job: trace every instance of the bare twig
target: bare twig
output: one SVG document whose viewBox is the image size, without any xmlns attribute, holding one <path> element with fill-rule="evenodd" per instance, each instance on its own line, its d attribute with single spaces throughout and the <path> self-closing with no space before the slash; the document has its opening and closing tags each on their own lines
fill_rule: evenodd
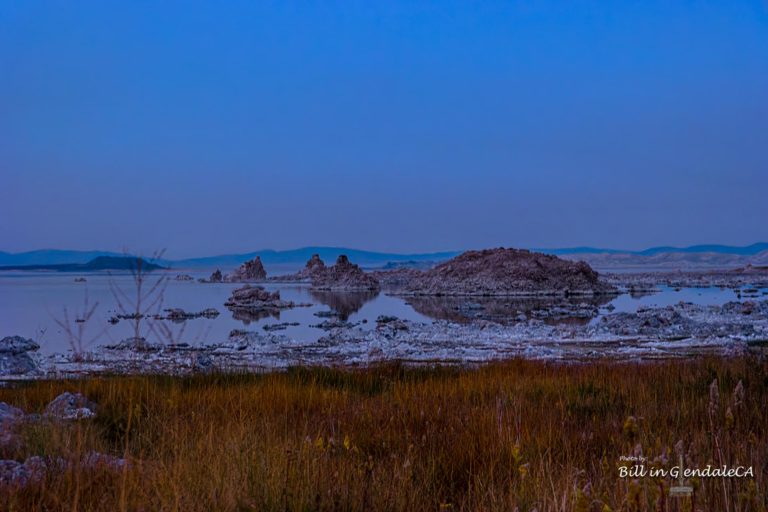
<svg viewBox="0 0 768 512">
<path fill-rule="evenodd" d="M 164 251 L 156 251 L 150 259 L 146 260 L 142 257 L 135 257 L 135 264 L 130 266 L 130 271 L 132 279 L 132 290 L 126 291 L 112 277 L 109 284 L 111 292 L 116 302 L 119 313 L 118 316 L 131 321 L 133 326 L 133 338 L 136 343 L 147 338 L 150 333 L 157 335 L 159 331 L 153 327 L 152 322 L 148 321 L 145 329 L 143 319 L 153 316 L 157 316 L 161 312 L 168 280 L 166 275 L 162 274 L 154 280 L 149 281 L 149 274 L 151 270 L 147 269 L 146 263 L 156 261 L 163 257 Z"/>
<path fill-rule="evenodd" d="M 85 335 L 89 325 L 100 303 L 95 302 L 91 305 L 89 299 L 88 289 L 86 288 L 84 294 L 83 309 L 75 313 L 73 320 L 66 306 L 63 307 L 63 314 L 61 318 L 52 315 L 53 319 L 58 326 L 62 329 L 73 352 L 76 360 L 82 360 L 84 354 L 88 347 L 106 332 L 106 326 L 90 337 Z"/>
</svg>

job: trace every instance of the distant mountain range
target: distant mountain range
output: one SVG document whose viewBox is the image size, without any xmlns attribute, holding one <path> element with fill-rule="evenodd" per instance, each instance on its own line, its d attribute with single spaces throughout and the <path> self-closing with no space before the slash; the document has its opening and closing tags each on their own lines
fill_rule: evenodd
<svg viewBox="0 0 768 512">
<path fill-rule="evenodd" d="M 601 271 L 640 271 L 663 270 L 727 269 L 732 268 L 743 267 L 749 264 L 756 267 L 768 267 L 768 250 L 759 253 L 746 255 L 709 252 L 662 252 L 651 254 L 615 253 L 598 253 L 564 254 L 559 256 L 566 259 L 585 261 L 594 268 Z"/>
<path fill-rule="evenodd" d="M 584 247 L 545 249 L 531 249 L 537 251 L 567 257 L 571 259 L 582 259 L 599 268 L 609 268 L 615 266 L 651 265 L 684 267 L 689 264 L 705 266 L 733 266 L 747 263 L 768 264 L 768 243 L 756 243 L 748 246 L 700 245 L 679 248 L 666 246 L 654 247 L 638 251 Z M 281 251 L 265 250 L 244 253 L 175 260 L 163 260 L 155 263 L 179 269 L 214 268 L 231 269 L 259 255 L 266 266 L 301 266 L 314 254 L 319 254 L 324 261 L 331 263 L 341 254 L 345 254 L 354 262 L 366 267 L 380 267 L 390 264 L 401 264 L 416 265 L 447 260 L 457 255 L 460 251 L 406 254 L 377 252 L 338 247 L 306 247 L 297 249 Z M 102 251 L 77 251 L 46 249 L 19 253 L 0 252 L 0 266 L 85 264 L 100 256 L 121 257 L 125 254 Z"/>
<path fill-rule="evenodd" d="M 563 248 L 553 249 L 533 249 L 533 250 L 546 253 L 558 255 L 591 254 L 628 254 L 642 256 L 651 256 L 663 253 L 680 253 L 691 254 L 704 253 L 723 254 L 747 256 L 754 255 L 768 250 L 768 243 L 756 243 L 748 246 L 733 246 L 713 244 L 696 245 L 687 247 L 659 246 L 637 251 L 586 247 Z"/>
<path fill-rule="evenodd" d="M 385 253 L 337 247 L 306 247 L 287 251 L 264 250 L 244 253 L 175 260 L 157 260 L 158 264 L 175 268 L 218 268 L 227 269 L 234 268 L 258 255 L 266 266 L 291 266 L 304 265 L 313 254 L 319 254 L 324 261 L 333 263 L 340 254 L 345 254 L 354 262 L 364 266 L 383 266 L 388 263 L 411 262 L 435 262 L 452 258 L 460 252 L 443 252 L 412 254 Z M 48 249 L 19 253 L 0 252 L 0 267 L 38 265 L 84 264 L 99 256 L 124 257 L 126 254 L 98 251 L 78 251 Z"/>
<path fill-rule="evenodd" d="M 683 247 L 660 246 L 638 251 L 627 251 L 586 247 L 565 249 L 541 250 L 568 259 L 585 261 L 595 269 L 604 271 L 685 270 L 741 267 L 750 264 L 754 266 L 768 266 L 768 243 L 758 243 L 743 247 L 712 244 Z"/>
<path fill-rule="evenodd" d="M 329 263 L 333 263 L 339 255 L 346 254 L 352 262 L 365 266 L 382 266 L 391 262 L 398 262 L 413 261 L 417 262 L 430 261 L 440 261 L 452 258 L 460 252 L 445 252 L 410 254 L 385 253 L 338 247 L 306 247 L 297 249 L 284 251 L 264 250 L 240 254 L 234 254 L 178 260 L 172 262 L 174 267 L 189 268 L 206 268 L 219 267 L 226 268 L 237 267 L 243 262 L 259 256 L 265 265 L 284 265 L 305 264 L 313 254 L 319 254 L 320 258 Z"/>
</svg>

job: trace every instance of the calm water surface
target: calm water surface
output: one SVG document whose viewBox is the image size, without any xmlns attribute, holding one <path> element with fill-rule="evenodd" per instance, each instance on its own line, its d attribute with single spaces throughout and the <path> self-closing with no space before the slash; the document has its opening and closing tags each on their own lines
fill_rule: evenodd
<svg viewBox="0 0 768 512">
<path fill-rule="evenodd" d="M 326 332 L 313 326 L 327 319 L 314 316 L 321 311 L 335 310 L 352 323 L 367 321 L 362 328 L 373 328 L 378 315 L 390 315 L 410 320 L 429 322 L 434 318 L 451 318 L 447 312 L 456 311 L 456 301 L 432 301 L 426 306 L 413 300 L 413 306 L 405 299 L 381 294 L 359 293 L 355 294 L 321 293 L 311 291 L 307 285 L 283 284 L 266 284 L 266 288 L 279 290 L 282 299 L 312 306 L 283 310 L 278 315 L 252 320 L 237 320 L 224 304 L 237 284 L 205 284 L 194 281 L 176 281 L 171 278 L 167 282 L 162 305 L 166 308 L 181 308 L 188 312 L 197 312 L 207 308 L 216 308 L 221 313 L 216 319 L 198 318 L 179 323 L 167 322 L 177 340 L 192 343 L 208 343 L 224 341 L 232 329 L 262 330 L 265 325 L 287 322 L 300 324 L 280 331 L 290 337 L 301 339 L 317 339 Z M 107 320 L 119 311 L 110 283 L 131 295 L 133 284 L 131 275 L 87 274 L 85 283 L 75 282 L 76 274 L 63 273 L 4 272 L 0 276 L 0 336 L 19 335 L 39 340 L 43 354 L 68 350 L 67 338 L 54 319 L 63 319 L 65 306 L 72 319 L 83 311 L 86 295 L 91 305 L 98 303 L 93 319 L 85 325 L 85 339 L 100 334 L 97 344 L 117 342 L 133 334 L 131 323 L 124 320 L 112 326 Z M 636 311 L 638 307 L 664 306 L 686 301 L 706 305 L 715 305 L 739 299 L 732 289 L 696 288 L 677 290 L 664 287 L 660 293 L 638 297 L 623 295 L 611 300 L 616 311 Z M 500 299 L 498 304 L 509 307 L 509 301 Z M 759 290 L 760 298 L 765 298 L 766 290 Z M 195 279 L 207 274 L 193 274 Z M 147 280 L 153 283 L 156 276 Z"/>
</svg>

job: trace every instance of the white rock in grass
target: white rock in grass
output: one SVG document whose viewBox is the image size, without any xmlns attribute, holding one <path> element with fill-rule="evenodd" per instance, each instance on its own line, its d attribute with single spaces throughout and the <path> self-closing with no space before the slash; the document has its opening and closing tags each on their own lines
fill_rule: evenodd
<svg viewBox="0 0 768 512">
<path fill-rule="evenodd" d="M 58 396 L 51 402 L 48 405 L 45 410 L 45 415 L 64 420 L 76 420 L 94 417 L 96 405 L 80 393 L 74 393 L 65 392 Z"/>
</svg>

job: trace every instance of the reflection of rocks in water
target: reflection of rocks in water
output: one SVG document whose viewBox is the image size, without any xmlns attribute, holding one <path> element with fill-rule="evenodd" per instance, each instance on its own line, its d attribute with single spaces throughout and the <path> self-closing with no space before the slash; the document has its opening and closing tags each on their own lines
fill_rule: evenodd
<svg viewBox="0 0 768 512">
<path fill-rule="evenodd" d="M 252 322 L 256 322 L 263 319 L 271 317 L 278 320 L 280 319 L 280 309 L 265 309 L 257 310 L 240 309 L 231 311 L 233 319 L 243 322 L 244 325 L 248 325 Z"/>
<path fill-rule="evenodd" d="M 224 305 L 232 311 L 234 319 L 242 321 L 247 325 L 250 321 L 256 321 L 271 316 L 279 320 L 279 310 L 297 307 L 305 307 L 311 304 L 297 304 L 291 301 L 285 301 L 281 300 L 279 291 L 269 291 L 259 286 L 244 285 L 243 287 L 233 290 L 232 295 Z"/>
<path fill-rule="evenodd" d="M 463 305 L 468 302 L 465 298 L 416 296 L 407 298 L 407 302 L 416 312 L 434 319 L 446 320 L 460 323 L 469 321 L 473 316 L 467 314 L 467 310 L 463 309 Z"/>
<path fill-rule="evenodd" d="M 310 290 L 310 295 L 316 300 L 337 312 L 340 320 L 346 321 L 350 315 L 360 310 L 364 304 L 372 300 L 378 296 L 378 291 L 337 292 L 331 291 Z"/>
<path fill-rule="evenodd" d="M 568 299 L 537 299 L 533 298 L 519 299 L 473 297 L 422 297 L 408 297 L 408 303 L 419 313 L 435 319 L 464 323 L 474 320 L 485 320 L 503 324 L 527 321 L 530 317 L 549 322 L 568 322 L 585 323 L 598 314 L 600 306 L 610 302 L 611 296 L 587 297 Z"/>
<path fill-rule="evenodd" d="M 660 291 L 656 288 L 650 288 L 646 289 L 640 288 L 629 288 L 628 291 L 629 296 L 634 299 L 638 299 L 658 293 Z"/>
<path fill-rule="evenodd" d="M 332 320 L 326 320 L 320 323 L 311 325 L 309 327 L 321 329 L 328 331 L 335 329 L 349 329 L 357 326 L 361 323 L 352 323 L 338 319 Z"/>
</svg>

